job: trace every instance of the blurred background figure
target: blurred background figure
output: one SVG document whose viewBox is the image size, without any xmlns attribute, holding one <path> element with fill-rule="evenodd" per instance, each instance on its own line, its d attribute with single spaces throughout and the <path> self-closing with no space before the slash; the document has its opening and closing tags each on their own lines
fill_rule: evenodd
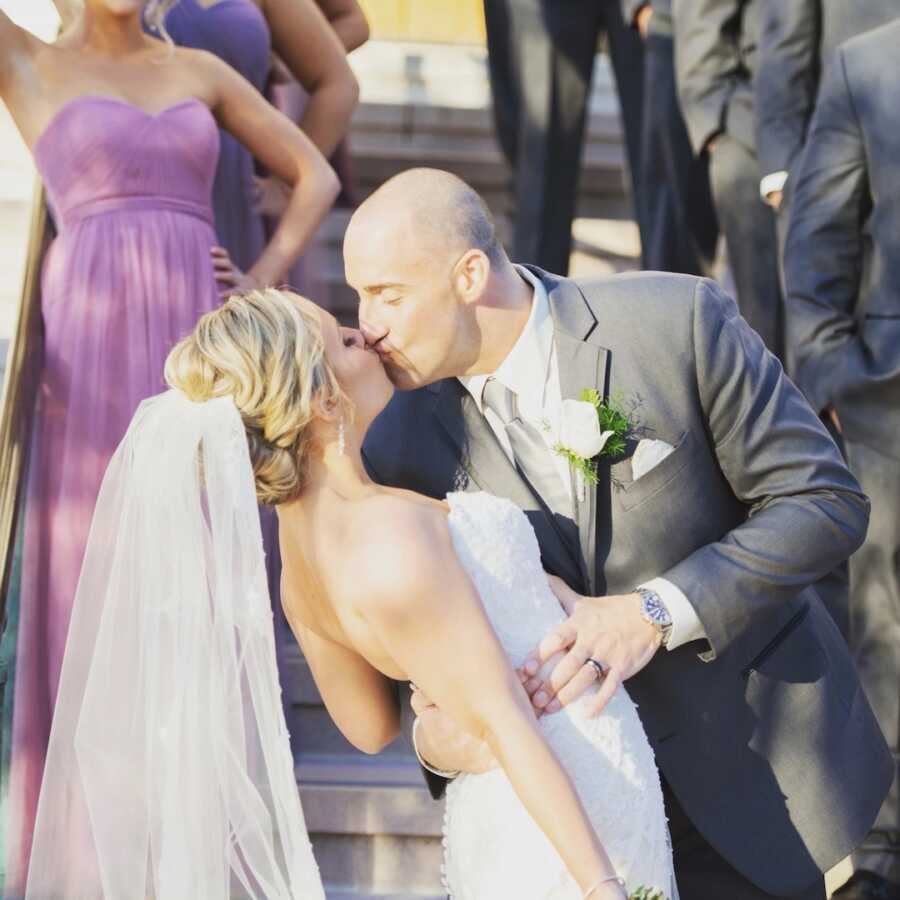
<svg viewBox="0 0 900 900">
<path fill-rule="evenodd" d="M 873 504 L 867 543 L 850 561 L 850 641 L 866 692 L 897 760 L 900 737 L 900 415 L 900 167 L 900 107 L 898 103 L 897 53 L 900 46 L 900 20 L 843 44 L 826 70 L 803 155 L 790 159 L 790 221 L 785 251 L 788 328 L 794 377 L 816 410 L 827 412 L 843 435 L 846 459 Z M 896 778 L 873 831 L 853 857 L 855 875 L 835 896 L 841 900 L 898 900 L 900 896 L 900 788 Z"/>
<path fill-rule="evenodd" d="M 162 366 L 170 347 L 220 300 L 212 249 L 217 244 L 211 201 L 221 126 L 294 188 L 276 237 L 233 281 L 245 287 L 279 282 L 330 207 L 337 192 L 337 180 L 321 153 L 235 72 L 212 57 L 172 47 L 143 33 L 142 12 L 158 33 L 172 0 L 88 0 L 56 44 L 44 43 L 0 13 L 0 93 L 45 182 L 59 232 L 44 261 L 41 307 L 44 331 L 43 368 L 37 395 L 24 504 L 24 534 L 14 686 L 11 757 L 5 818 L 5 899 L 23 895 L 37 802 L 70 613 L 96 497 L 105 468 L 141 400 L 163 390 Z M 219 256 L 223 271 L 231 272 L 228 256 Z M 16 399 L 30 405 L 35 397 Z"/>
<path fill-rule="evenodd" d="M 783 304 L 778 270 L 775 222 L 772 210 L 762 202 L 759 192 L 760 175 L 755 143 L 753 80 L 758 70 L 758 48 L 766 0 L 673 0 L 676 70 L 682 108 L 696 157 L 708 155 L 714 203 L 725 241 L 741 313 L 775 355 L 784 356 Z"/>
<path fill-rule="evenodd" d="M 165 28 L 177 45 L 206 50 L 228 63 L 263 95 L 268 85 L 273 49 L 289 73 L 305 88 L 308 98 L 299 120 L 300 128 L 326 157 L 331 155 L 345 136 L 358 99 L 359 87 L 346 59 L 346 51 L 314 0 L 268 0 L 264 3 L 253 0 L 181 0 L 166 16 Z M 262 193 L 278 187 L 256 179 L 253 156 L 231 134 L 223 133 L 213 195 L 217 236 L 239 270 L 249 269 L 265 246 L 267 238 L 260 206 Z"/>
<path fill-rule="evenodd" d="M 484 0 L 491 89 L 498 140 L 512 171 L 512 258 L 564 275 L 568 272 L 587 106 L 599 36 L 605 32 L 620 98 L 635 208 L 640 219 L 641 195 L 640 135 L 643 86 L 643 49 L 640 35 L 625 21 L 623 6 L 631 11 L 632 3 L 622 0 Z"/>
<path fill-rule="evenodd" d="M 766 0 L 755 87 L 756 139 L 762 177 L 760 188 L 762 196 L 777 210 L 781 207 L 786 182 L 800 155 L 814 109 L 821 79 L 838 45 L 854 36 L 875 28 L 900 16 L 900 0 L 780 0 Z"/>
<path fill-rule="evenodd" d="M 694 155 L 679 104 L 675 76 L 672 0 L 631 0 L 626 14 L 644 39 L 644 90 L 640 158 L 641 207 L 642 265 L 645 269 L 703 275 L 711 274 L 716 253 L 718 225 L 710 191 L 707 157 Z"/>
<path fill-rule="evenodd" d="M 277 54 L 273 54 L 266 92 L 270 101 L 291 120 L 299 123 L 303 121 L 310 95 L 305 87 Z M 368 20 L 356 0 L 317 0 L 318 6 L 348 54 L 362 46 L 369 38 Z M 286 282 L 302 295 L 316 298 L 316 302 L 328 307 L 332 304 L 328 282 L 323 273 L 328 264 L 323 249 L 318 240 L 311 243 L 289 272 Z M 261 175 L 257 180 L 259 195 L 259 209 L 268 235 L 277 227 L 289 195 L 289 187 L 272 175 Z M 351 208 L 355 205 L 355 194 L 348 139 L 344 137 L 329 158 L 341 182 L 341 192 L 336 203 L 336 207 Z"/>
<path fill-rule="evenodd" d="M 356 0 L 316 0 L 317 5 L 348 55 L 363 45 L 369 39 L 369 24 L 363 11 Z M 267 94 L 273 104 L 293 120 L 301 122 L 308 100 L 309 94 L 284 62 L 274 53 L 267 90 Z M 341 191 L 336 206 L 350 208 L 354 206 L 352 179 L 348 142 L 345 135 L 329 159 L 341 179 Z M 283 196 L 283 192 L 279 192 L 272 197 Z M 291 284 L 297 288 L 297 283 L 292 280 Z"/>
</svg>

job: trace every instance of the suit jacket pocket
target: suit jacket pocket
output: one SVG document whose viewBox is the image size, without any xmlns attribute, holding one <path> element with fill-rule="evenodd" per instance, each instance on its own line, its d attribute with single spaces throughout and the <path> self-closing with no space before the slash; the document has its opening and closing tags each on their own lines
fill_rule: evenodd
<svg viewBox="0 0 900 900">
<path fill-rule="evenodd" d="M 773 655 L 789 636 L 801 626 L 808 615 L 810 610 L 810 603 L 806 602 L 797 610 L 791 616 L 788 620 L 748 663 L 742 670 L 742 674 L 745 679 L 754 671 L 758 671 L 763 664 Z"/>
<path fill-rule="evenodd" d="M 625 510 L 632 510 L 658 493 L 670 484 L 686 467 L 694 457 L 694 438 L 692 432 L 686 430 L 674 445 L 674 451 L 637 481 L 614 483 L 613 494 L 620 506 Z"/>
</svg>

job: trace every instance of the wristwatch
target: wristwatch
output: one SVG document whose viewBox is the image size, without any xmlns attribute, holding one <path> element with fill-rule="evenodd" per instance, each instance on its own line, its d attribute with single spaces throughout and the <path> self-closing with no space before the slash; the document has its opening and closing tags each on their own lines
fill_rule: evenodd
<svg viewBox="0 0 900 900">
<path fill-rule="evenodd" d="M 668 609 L 658 594 L 654 591 L 647 588 L 639 587 L 634 591 L 640 596 L 641 612 L 642 617 L 651 624 L 655 626 L 662 636 L 662 645 L 667 647 L 673 627 L 673 621 Z"/>
</svg>

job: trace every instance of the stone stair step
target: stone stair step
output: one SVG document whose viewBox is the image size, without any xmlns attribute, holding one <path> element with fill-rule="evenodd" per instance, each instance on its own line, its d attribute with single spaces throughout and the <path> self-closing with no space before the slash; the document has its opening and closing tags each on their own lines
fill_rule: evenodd
<svg viewBox="0 0 900 900">
<path fill-rule="evenodd" d="M 380 756 L 348 759 L 341 755 L 301 755 L 296 770 L 307 825 L 328 896 L 377 900 L 392 900 L 441 897 L 440 868 L 442 860 L 441 831 L 444 805 L 431 799 L 414 759 L 394 760 Z"/>
</svg>

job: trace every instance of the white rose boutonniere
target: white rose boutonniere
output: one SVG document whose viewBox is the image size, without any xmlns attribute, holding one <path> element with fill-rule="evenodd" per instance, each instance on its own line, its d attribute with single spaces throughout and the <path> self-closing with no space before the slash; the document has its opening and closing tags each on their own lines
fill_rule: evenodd
<svg viewBox="0 0 900 900">
<path fill-rule="evenodd" d="M 616 458 L 624 454 L 626 447 L 626 439 L 633 428 L 627 416 L 616 406 L 604 402 L 597 390 L 584 390 L 579 400 L 568 399 L 563 401 L 559 423 L 556 452 L 566 457 L 575 468 L 578 481 L 579 499 L 584 500 L 584 483 L 597 484 L 597 460 L 602 457 Z"/>
<path fill-rule="evenodd" d="M 615 432 L 611 430 L 602 431 L 596 408 L 589 402 L 568 399 L 563 402 L 560 418 L 559 437 L 559 447 L 569 451 L 572 455 L 589 460 L 599 455 Z"/>
</svg>

